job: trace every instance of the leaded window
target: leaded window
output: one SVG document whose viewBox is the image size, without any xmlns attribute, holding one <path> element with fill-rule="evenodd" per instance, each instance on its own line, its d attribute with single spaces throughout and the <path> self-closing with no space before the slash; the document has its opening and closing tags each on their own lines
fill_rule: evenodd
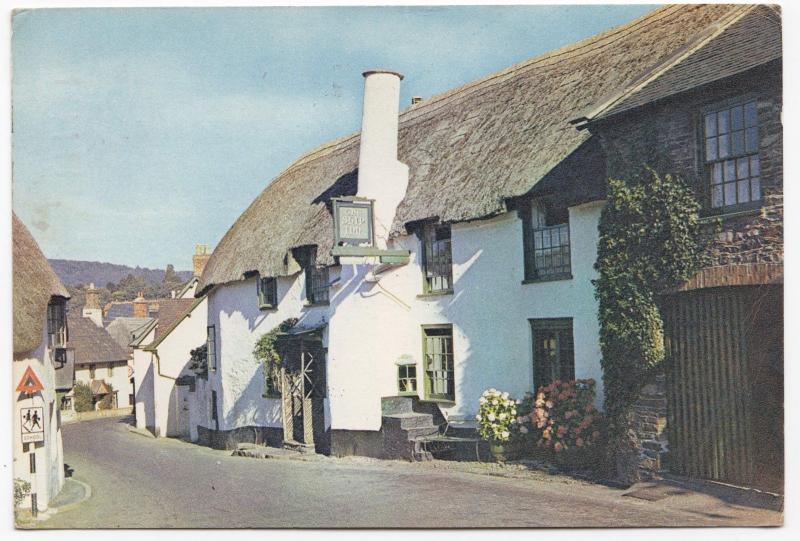
<svg viewBox="0 0 800 541">
<path fill-rule="evenodd" d="M 452 262 L 451 239 L 451 229 L 449 225 L 432 225 L 424 226 L 422 233 L 422 267 L 424 278 L 424 293 L 444 293 L 452 291 Z"/>
<path fill-rule="evenodd" d="M 329 271 L 328 267 L 322 266 L 316 266 L 313 263 L 306 268 L 306 295 L 307 299 L 310 304 L 327 304 L 329 301 L 329 290 L 330 286 L 329 279 Z"/>
<path fill-rule="evenodd" d="M 547 385 L 556 380 L 571 380 L 575 378 L 574 363 L 573 324 L 572 318 L 562 318 L 560 319 L 536 319 L 530 320 L 532 330 L 533 344 L 534 388 L 538 390 L 542 386 Z"/>
<path fill-rule="evenodd" d="M 522 214 L 526 232 L 524 236 L 525 260 L 525 280 L 546 280 L 567 278 L 571 277 L 571 262 L 569 216 L 568 210 L 566 206 L 538 200 L 534 200 L 531 204 Z"/>
<path fill-rule="evenodd" d="M 402 395 L 417 395 L 417 372 L 415 364 L 403 364 L 398 366 L 398 392 Z"/>
<path fill-rule="evenodd" d="M 425 372 L 425 396 L 430 399 L 449 400 L 455 400 L 454 385 L 454 368 L 453 345 L 452 326 L 423 327 L 424 340 L 423 347 L 423 353 Z"/>
<path fill-rule="evenodd" d="M 207 326 L 207 360 L 208 368 L 213 371 L 217 369 L 216 356 L 216 338 L 215 325 Z"/>
<path fill-rule="evenodd" d="M 66 301 L 58 298 L 51 301 L 47 307 L 47 323 L 48 345 L 50 349 L 66 347 L 67 335 Z"/>
<path fill-rule="evenodd" d="M 257 292 L 259 307 L 261 309 L 266 309 L 275 308 L 277 305 L 277 280 L 273 277 L 259 277 L 257 281 Z"/>
<path fill-rule="evenodd" d="M 704 156 L 710 189 L 710 204 L 712 208 L 731 207 L 762 200 L 760 175 L 758 118 L 756 100 L 727 107 L 703 114 Z"/>
</svg>

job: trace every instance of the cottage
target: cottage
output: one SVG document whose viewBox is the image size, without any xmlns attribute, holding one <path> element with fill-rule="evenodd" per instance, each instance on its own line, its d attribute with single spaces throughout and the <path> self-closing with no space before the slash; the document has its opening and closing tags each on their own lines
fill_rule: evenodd
<svg viewBox="0 0 800 541">
<path fill-rule="evenodd" d="M 119 409 L 132 407 L 133 384 L 130 371 L 131 355 L 127 350 L 119 345 L 103 327 L 98 325 L 92 318 L 78 315 L 70 312 L 68 318 L 70 333 L 67 343 L 68 354 L 74 364 L 74 382 L 88 386 L 92 391 L 92 408 Z M 74 392 L 66 396 L 65 407 L 68 403 L 74 408 Z M 102 318 L 98 317 L 97 321 L 102 322 Z"/>
<path fill-rule="evenodd" d="M 659 466 L 659 449 L 672 449 L 669 465 L 684 474 L 750 483 L 768 470 L 778 480 L 782 471 L 781 394 L 773 393 L 762 411 L 747 402 L 782 384 L 782 179 L 780 111 L 780 16 L 767 6 L 685 5 L 663 7 L 631 23 L 527 61 L 399 112 L 400 74 L 385 70 L 366 71 L 362 132 L 324 145 L 297 160 L 275 178 L 226 233 L 201 275 L 196 295 L 208 295 L 208 402 L 200 405 L 198 439 L 219 448 L 250 440 L 313 448 L 321 452 L 407 458 L 415 456 L 414 437 L 434 433 L 443 421 L 464 426 L 476 414 L 480 392 L 492 386 L 517 396 L 558 378 L 602 378 L 596 302 L 592 283 L 606 179 L 647 163 L 694 182 L 709 222 L 721 216 L 725 231 L 711 248 L 717 261 L 663 301 L 669 352 L 666 377 L 647 387 L 638 428 L 648 444 L 644 457 Z M 754 451 L 752 426 L 768 417 L 773 444 Z M 261 366 L 253 353 L 271 335 L 280 364 Z M 603 388 L 598 384 L 597 406 L 602 406 Z M 714 381 L 715 385 L 695 385 L 698 378 Z"/>
<path fill-rule="evenodd" d="M 14 478 L 30 484 L 30 491 L 20 506 L 35 512 L 47 509 L 50 501 L 59 493 L 64 482 L 64 470 L 60 412 L 56 400 L 56 375 L 64 361 L 67 336 L 66 304 L 69 294 L 52 269 L 25 225 L 12 212 L 13 260 L 13 381 L 18 384 L 14 397 L 13 424 L 14 455 L 13 472 Z"/>
</svg>

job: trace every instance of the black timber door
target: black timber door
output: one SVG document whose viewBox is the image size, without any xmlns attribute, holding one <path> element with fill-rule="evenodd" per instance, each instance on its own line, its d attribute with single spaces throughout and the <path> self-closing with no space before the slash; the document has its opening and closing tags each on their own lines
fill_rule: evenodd
<svg viewBox="0 0 800 541">
<path fill-rule="evenodd" d="M 783 405 L 782 286 L 742 286 L 704 289 L 681 293 L 666 298 L 663 305 L 667 354 L 666 369 L 668 398 L 669 468 L 681 474 L 777 490 L 782 490 L 783 460 Z"/>
<path fill-rule="evenodd" d="M 293 337 L 288 337 L 283 340 L 281 346 L 283 382 L 283 402 L 284 436 L 286 440 L 309 445 L 313 444 L 318 452 L 327 452 L 328 446 L 324 420 L 324 399 L 326 395 L 326 353 L 318 333 Z"/>
</svg>

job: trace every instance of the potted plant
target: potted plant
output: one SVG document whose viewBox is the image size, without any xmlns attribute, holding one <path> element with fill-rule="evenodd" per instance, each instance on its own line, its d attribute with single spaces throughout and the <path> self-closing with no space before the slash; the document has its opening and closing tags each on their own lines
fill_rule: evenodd
<svg viewBox="0 0 800 541">
<path fill-rule="evenodd" d="M 501 392 L 493 388 L 484 391 L 479 399 L 479 412 L 476 416 L 480 436 L 489 443 L 491 453 L 495 460 L 502 462 L 506 460 L 506 446 L 511 439 L 514 426 L 516 422 L 516 401 L 509 397 L 507 392 Z"/>
</svg>

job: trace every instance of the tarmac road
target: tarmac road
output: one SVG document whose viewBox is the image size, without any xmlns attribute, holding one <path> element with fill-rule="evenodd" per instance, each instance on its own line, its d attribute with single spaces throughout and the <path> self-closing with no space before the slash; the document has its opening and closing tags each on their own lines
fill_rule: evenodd
<svg viewBox="0 0 800 541">
<path fill-rule="evenodd" d="M 76 479 L 92 487 L 92 496 L 75 508 L 58 512 L 38 526 L 46 528 L 122 528 L 353 527 L 530 527 L 779 525 L 783 517 L 778 512 L 736 506 L 705 494 L 692 493 L 652 502 L 621 496 L 624 491 L 580 482 L 504 478 L 453 471 L 441 471 L 422 464 L 332 458 L 311 462 L 282 459 L 256 459 L 230 456 L 230 451 L 218 451 L 173 439 L 150 439 L 129 431 L 124 418 L 108 418 L 63 425 L 65 458 Z"/>
</svg>

